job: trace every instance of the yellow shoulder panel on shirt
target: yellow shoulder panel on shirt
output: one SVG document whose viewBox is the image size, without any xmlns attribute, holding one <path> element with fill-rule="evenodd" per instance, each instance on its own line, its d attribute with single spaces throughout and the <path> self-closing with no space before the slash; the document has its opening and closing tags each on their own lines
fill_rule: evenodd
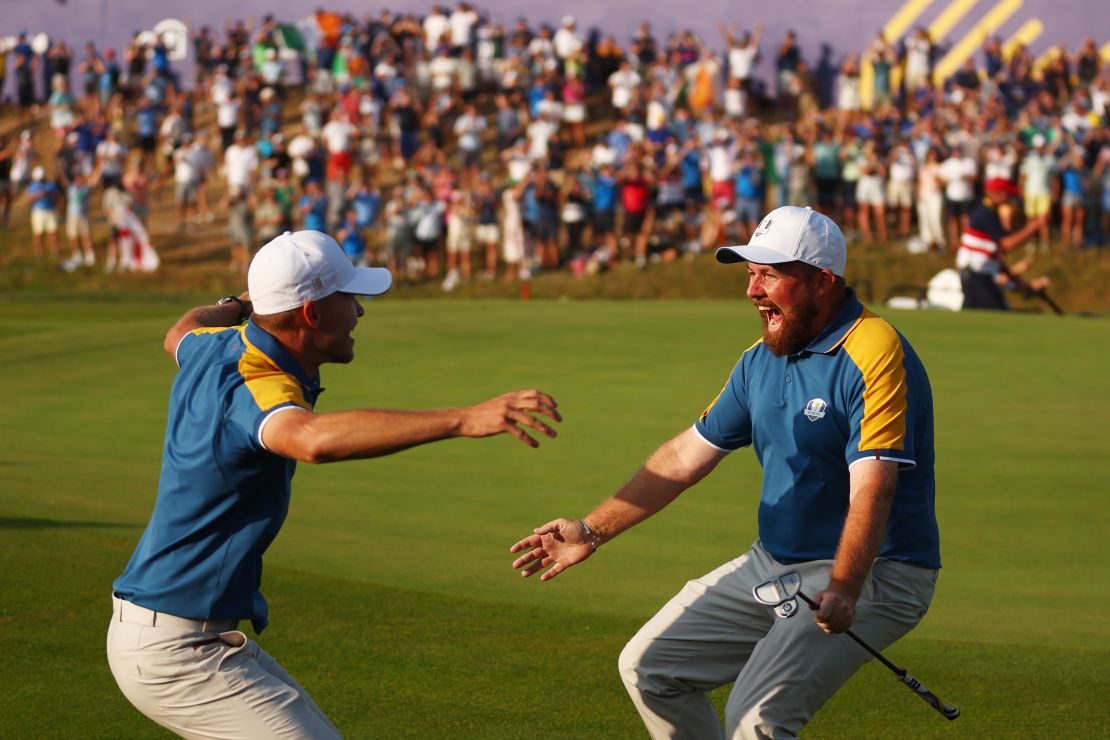
<svg viewBox="0 0 1110 740">
<path fill-rule="evenodd" d="M 704 420 L 710 411 L 715 405 L 728 386 L 728 383 L 731 378 L 731 372 L 728 381 L 727 379 L 725 384 L 714 399 L 708 405 L 699 416 L 699 421 Z M 762 338 L 757 340 L 744 351 L 734 367 L 739 364 L 745 354 L 757 346 L 762 342 Z"/>
<path fill-rule="evenodd" d="M 246 348 L 238 363 L 238 369 L 248 390 L 261 410 L 266 411 L 284 403 L 292 403 L 309 410 L 313 408 L 306 400 L 298 380 L 278 367 L 276 363 L 248 340 L 243 331 L 243 338 Z"/>
<path fill-rule="evenodd" d="M 864 413 L 861 423 L 860 450 L 889 449 L 904 449 L 906 429 L 906 378 L 903 347 L 899 336 L 892 326 L 866 308 L 860 318 L 843 340 L 843 348 L 862 374 L 864 382 Z"/>
<path fill-rule="evenodd" d="M 238 327 L 201 327 L 191 331 L 192 334 L 206 334 L 217 333 L 235 329 Z"/>
</svg>

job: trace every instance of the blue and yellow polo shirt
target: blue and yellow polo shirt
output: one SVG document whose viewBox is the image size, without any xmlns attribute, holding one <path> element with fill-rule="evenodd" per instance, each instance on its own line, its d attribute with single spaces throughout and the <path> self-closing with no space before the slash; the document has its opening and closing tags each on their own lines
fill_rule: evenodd
<svg viewBox="0 0 1110 740">
<path fill-rule="evenodd" d="M 294 408 L 312 409 L 320 392 L 319 376 L 309 377 L 290 353 L 274 337 L 251 321 L 240 327 L 198 329 L 184 336 L 176 352 L 179 369 L 171 390 L 161 476 L 152 518 L 123 574 L 113 584 L 114 592 L 121 598 L 153 610 L 195 619 L 250 619 L 257 634 L 268 622 L 268 606 L 260 591 L 263 554 L 277 534 L 287 514 L 295 462 L 266 450 L 261 441 L 262 426 L 272 415 Z"/>
<path fill-rule="evenodd" d="M 883 319 L 866 309 L 849 289 L 849 300 L 839 316 L 807 348 L 792 356 L 777 357 L 759 341 L 745 351 L 720 394 L 702 414 L 693 427 L 707 443 L 726 452 L 751 444 L 764 470 L 758 525 L 762 545 L 776 560 L 786 564 L 834 557 L 849 506 L 849 467 L 863 458 L 896 461 L 900 468 L 896 493 L 879 556 L 933 568 L 940 568 L 938 529 L 934 509 L 935 491 L 932 396 L 927 374 L 909 342 Z"/>
</svg>

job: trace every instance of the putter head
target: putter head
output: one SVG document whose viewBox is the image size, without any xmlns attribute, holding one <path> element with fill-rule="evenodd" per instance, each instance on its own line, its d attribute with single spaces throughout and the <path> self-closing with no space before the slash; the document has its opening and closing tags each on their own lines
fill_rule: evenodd
<svg viewBox="0 0 1110 740">
<path fill-rule="evenodd" d="M 796 596 L 801 586 L 801 575 L 796 571 L 787 571 L 779 576 L 759 584 L 753 587 L 753 597 L 762 604 L 773 607 L 777 616 L 781 618 L 790 618 L 798 612 L 798 601 Z"/>
</svg>

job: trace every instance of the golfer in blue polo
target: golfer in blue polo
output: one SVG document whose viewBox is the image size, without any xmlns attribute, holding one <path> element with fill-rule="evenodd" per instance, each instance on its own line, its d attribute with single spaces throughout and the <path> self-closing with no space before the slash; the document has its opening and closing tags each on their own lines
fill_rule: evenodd
<svg viewBox="0 0 1110 740">
<path fill-rule="evenodd" d="M 726 384 L 690 427 L 662 445 L 621 489 L 583 518 L 551 520 L 511 547 L 522 575 L 549 579 L 590 557 L 602 544 L 654 514 L 707 475 L 731 451 L 751 445 L 763 469 L 758 540 L 739 557 L 690 582 L 634 636 L 619 656 L 620 675 L 652 738 L 791 738 L 870 656 L 854 642 L 836 634 L 850 629 L 880 650 L 911 630 L 928 611 L 940 565 L 938 530 L 934 512 L 933 410 L 928 377 L 912 346 L 890 324 L 863 306 L 845 282 L 846 248 L 842 231 L 831 219 L 809 208 L 786 206 L 766 215 L 747 245 L 720 248 L 718 262 L 745 264 L 749 277 L 747 295 L 762 318 L 762 337 L 743 351 Z M 781 619 L 753 597 L 753 587 L 790 569 L 799 571 L 817 606 L 811 618 Z M 726 707 L 724 729 L 707 692 L 734 681 Z"/>
<path fill-rule="evenodd" d="M 121 691 L 138 710 L 167 729 L 189 738 L 337 738 L 340 734 L 298 681 L 239 627 L 247 621 L 259 635 L 269 621 L 269 607 L 261 591 L 262 557 L 284 522 L 291 501 L 291 480 L 298 461 L 317 463 L 379 456 L 450 437 L 485 437 L 508 432 L 533 448 L 539 444 L 523 428 L 553 437 L 556 432 L 536 415 L 561 420 L 552 398 L 536 389 L 509 393 L 472 407 L 418 411 L 363 409 L 317 413 L 321 364 L 353 361 L 355 328 L 364 311 L 357 297 L 381 295 L 392 286 L 388 269 L 353 266 L 333 237 L 314 230 L 280 235 L 259 250 L 249 267 L 248 292 L 188 311 L 167 333 L 163 347 L 180 365 L 171 390 L 161 476 L 152 517 L 122 575 L 113 584 L 113 612 L 107 636 L 108 663 Z"/>
</svg>

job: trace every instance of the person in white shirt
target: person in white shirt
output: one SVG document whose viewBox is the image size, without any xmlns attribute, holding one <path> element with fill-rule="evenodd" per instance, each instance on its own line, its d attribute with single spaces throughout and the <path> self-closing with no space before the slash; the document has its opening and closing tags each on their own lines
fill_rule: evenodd
<svg viewBox="0 0 1110 740">
<path fill-rule="evenodd" d="M 439 92 L 453 89 L 456 81 L 457 60 L 450 56 L 446 50 L 440 50 L 429 63 L 429 71 L 431 79 L 431 86 L 434 91 Z"/>
<path fill-rule="evenodd" d="M 555 55 L 562 64 L 569 58 L 580 51 L 583 46 L 583 40 L 576 30 L 576 22 L 573 16 L 567 15 L 562 20 L 561 26 L 554 36 L 553 43 Z"/>
<path fill-rule="evenodd" d="M 450 22 L 441 5 L 434 5 L 429 15 L 425 17 L 422 24 L 425 38 L 425 49 L 434 50 L 444 41 L 444 37 L 450 33 Z"/>
<path fill-rule="evenodd" d="M 470 48 L 473 42 L 474 30 L 479 21 L 479 16 L 472 6 L 466 2 L 460 2 L 449 18 L 449 23 L 451 43 L 455 50 L 459 52 L 466 48 Z"/>
<path fill-rule="evenodd" d="M 239 125 L 239 121 L 241 105 L 241 99 L 233 89 L 225 100 L 217 104 L 216 121 L 221 134 L 221 146 L 224 151 L 231 145 L 234 139 L 234 135 Z"/>
<path fill-rule="evenodd" d="M 551 28 L 545 24 L 540 27 L 538 33 L 529 43 L 527 49 L 528 56 L 532 58 L 539 57 L 545 61 L 545 67 L 555 59 L 555 53 Z"/>
<path fill-rule="evenodd" d="M 330 121 L 322 128 L 321 134 L 328 154 L 327 170 L 329 178 L 346 181 L 349 177 L 353 162 L 353 140 L 357 134 L 357 128 L 350 122 L 349 115 L 345 110 L 337 107 L 332 113 Z"/>
<path fill-rule="evenodd" d="M 259 164 L 257 151 L 248 140 L 246 132 L 240 129 L 235 132 L 232 145 L 228 147 L 224 154 L 224 166 L 227 189 L 248 195 L 252 189 L 254 176 Z"/>
<path fill-rule="evenodd" d="M 641 79 L 639 74 L 633 70 L 631 64 L 627 61 L 622 61 L 618 70 L 609 77 L 608 84 L 611 90 L 611 103 L 614 109 L 623 113 L 632 100 L 633 91 L 641 84 Z"/>
<path fill-rule="evenodd" d="M 900 143 L 891 150 L 888 160 L 887 202 L 889 207 L 897 212 L 897 235 L 904 240 L 910 236 L 911 220 L 911 209 L 914 205 L 915 171 L 916 160 L 906 145 Z"/>
<path fill-rule="evenodd" d="M 617 159 L 617 151 L 609 144 L 606 136 L 602 133 L 598 138 L 597 142 L 591 151 L 591 165 L 595 170 L 599 170 L 604 166 L 615 166 Z"/>
<path fill-rule="evenodd" d="M 106 190 L 110 188 L 122 189 L 122 175 L 127 156 L 127 147 L 117 140 L 115 133 L 110 127 L 106 133 L 106 138 L 96 146 L 96 168 L 101 186 Z"/>
<path fill-rule="evenodd" d="M 473 183 L 480 164 L 482 142 L 481 137 L 487 126 L 485 118 L 479 113 L 475 104 L 466 104 L 463 113 L 455 120 L 454 129 L 457 140 L 463 171 L 464 183 Z"/>
<path fill-rule="evenodd" d="M 932 43 L 925 28 L 919 26 L 905 43 L 906 66 L 905 71 L 905 85 L 907 93 L 911 94 L 921 87 L 925 87 L 930 85 Z"/>
<path fill-rule="evenodd" d="M 945 184 L 945 199 L 948 216 L 948 227 L 949 243 L 958 244 L 960 236 L 967 227 L 971 210 L 974 205 L 974 187 L 978 174 L 975 160 L 959 149 L 953 149 L 947 158 L 942 162 L 939 173 Z"/>
<path fill-rule="evenodd" d="M 740 87 L 745 93 L 750 93 L 750 85 L 753 69 L 759 57 L 759 46 L 764 29 L 764 25 L 761 21 L 756 27 L 754 32 L 733 32 L 723 21 L 719 26 L 720 31 L 728 46 L 727 60 L 729 78 L 740 81 Z"/>
</svg>

